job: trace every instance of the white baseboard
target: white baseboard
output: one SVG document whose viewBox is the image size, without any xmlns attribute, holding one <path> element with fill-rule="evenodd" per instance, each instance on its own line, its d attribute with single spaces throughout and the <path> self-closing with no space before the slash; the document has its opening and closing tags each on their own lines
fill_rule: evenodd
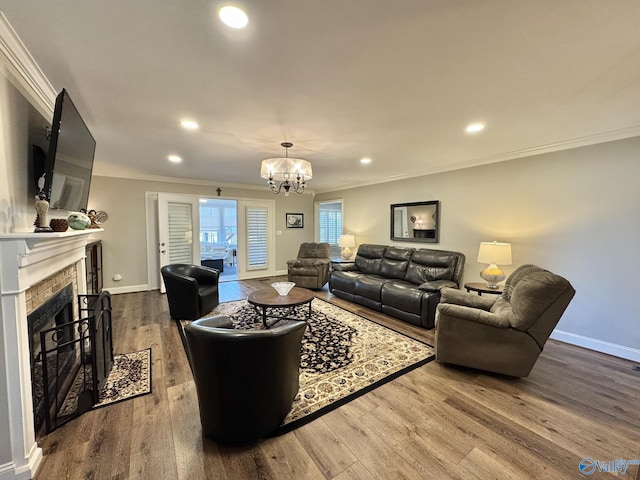
<svg viewBox="0 0 640 480">
<path fill-rule="evenodd" d="M 563 342 L 607 354 L 622 358 L 636 362 L 640 362 L 640 350 L 625 346 L 616 344 L 564 331 L 560 330 L 554 330 L 551 335 L 550 338 Z"/>
<path fill-rule="evenodd" d="M 135 285 L 119 287 L 112 287 L 104 288 L 105 291 L 106 289 L 109 293 L 114 294 L 133 293 L 137 292 L 150 291 L 149 287 L 146 283 L 141 285 Z"/>
<path fill-rule="evenodd" d="M 0 480 L 30 480 L 34 476 L 43 457 L 41 448 L 37 447 L 32 449 L 31 455 L 26 459 L 27 463 L 19 468 L 14 462 L 11 462 L 0 465 Z"/>
</svg>

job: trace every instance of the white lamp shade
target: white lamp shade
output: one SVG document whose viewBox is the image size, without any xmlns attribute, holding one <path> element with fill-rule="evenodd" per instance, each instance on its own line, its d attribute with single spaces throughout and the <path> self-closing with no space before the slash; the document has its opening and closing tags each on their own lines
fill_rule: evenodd
<svg viewBox="0 0 640 480">
<path fill-rule="evenodd" d="M 477 260 L 480 263 L 502 265 L 512 265 L 511 243 L 487 242 L 481 242 Z"/>
<path fill-rule="evenodd" d="M 261 177 L 267 180 L 271 178 L 276 181 L 295 181 L 299 175 L 303 182 L 312 178 L 312 168 L 310 162 L 302 159 L 290 158 L 270 158 L 262 161 L 261 166 Z"/>
<path fill-rule="evenodd" d="M 340 247 L 346 247 L 351 248 L 355 247 L 355 239 L 354 235 L 350 234 L 344 234 L 346 235 L 341 235 L 339 239 L 339 243 L 338 243 Z"/>
</svg>

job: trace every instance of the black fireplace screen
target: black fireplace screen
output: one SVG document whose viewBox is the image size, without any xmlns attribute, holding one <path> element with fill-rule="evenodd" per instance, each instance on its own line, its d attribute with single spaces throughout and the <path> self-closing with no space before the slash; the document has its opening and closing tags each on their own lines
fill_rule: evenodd
<svg viewBox="0 0 640 480">
<path fill-rule="evenodd" d="M 99 391 L 110 372 L 113 361 L 111 330 L 111 295 L 106 291 L 98 295 L 78 295 L 80 319 L 73 321 L 73 289 L 70 285 L 28 316 L 30 339 L 34 417 L 37 434 L 48 433 L 88 410 L 98 401 Z"/>
</svg>

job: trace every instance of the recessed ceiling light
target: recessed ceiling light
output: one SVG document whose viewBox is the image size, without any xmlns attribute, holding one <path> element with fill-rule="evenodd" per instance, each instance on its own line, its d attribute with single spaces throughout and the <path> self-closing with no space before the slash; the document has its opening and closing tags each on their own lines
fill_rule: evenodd
<svg viewBox="0 0 640 480">
<path fill-rule="evenodd" d="M 178 163 L 182 162 L 182 158 L 180 156 L 171 154 L 173 155 L 168 155 L 168 160 L 174 163 Z"/>
<path fill-rule="evenodd" d="M 248 23 L 248 17 L 246 13 L 239 8 L 235 6 L 228 5 L 221 8 L 218 12 L 219 17 L 224 24 L 232 28 L 238 29 L 245 28 Z"/>
<path fill-rule="evenodd" d="M 369 158 L 361 158 L 360 163 L 363 164 L 369 164 L 371 163 L 371 159 Z"/>
<path fill-rule="evenodd" d="M 485 127 L 485 125 L 481 123 L 474 123 L 469 125 L 468 125 L 465 130 L 468 133 L 476 133 L 482 131 Z"/>
<path fill-rule="evenodd" d="M 195 130 L 199 129 L 199 125 L 197 122 L 190 120 L 182 120 L 181 122 L 180 120 L 180 124 L 184 129 L 191 130 Z"/>
</svg>

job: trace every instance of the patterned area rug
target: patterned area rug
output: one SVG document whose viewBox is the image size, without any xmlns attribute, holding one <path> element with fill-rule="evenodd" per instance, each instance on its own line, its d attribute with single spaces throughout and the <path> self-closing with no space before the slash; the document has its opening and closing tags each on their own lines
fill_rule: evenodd
<svg viewBox="0 0 640 480">
<path fill-rule="evenodd" d="M 304 335 L 301 350 L 300 390 L 294 400 L 292 408 L 276 435 L 290 431 L 413 369 L 432 361 L 435 357 L 433 347 L 413 339 L 325 301 L 316 298 L 312 302 L 312 316 Z M 264 329 L 253 307 L 244 300 L 220 304 L 209 316 L 221 314 L 230 317 L 237 329 Z M 296 318 L 306 319 L 307 305 L 297 308 Z M 184 339 L 182 328 L 189 321 L 181 321 L 178 326 Z"/>
<path fill-rule="evenodd" d="M 151 393 L 151 348 L 136 352 L 125 354 L 114 355 L 114 362 L 103 388 L 99 391 L 99 400 L 91 409 L 98 408 L 146 394 Z M 59 410 L 58 417 L 62 417 L 73 414 L 77 411 L 79 395 L 82 393 L 84 380 L 82 368 L 78 373 L 61 409 Z M 91 371 L 87 368 L 87 383 L 91 382 Z"/>
</svg>

